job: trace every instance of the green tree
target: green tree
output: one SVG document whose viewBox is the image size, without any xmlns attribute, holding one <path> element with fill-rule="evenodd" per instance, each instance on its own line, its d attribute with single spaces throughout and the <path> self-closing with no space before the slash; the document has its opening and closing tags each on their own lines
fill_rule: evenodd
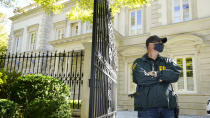
<svg viewBox="0 0 210 118">
<path fill-rule="evenodd" d="M 7 22 L 6 15 L 0 12 L 0 55 L 1 53 L 6 51 L 8 47 L 8 42 L 9 36 L 8 38 L 8 33 L 7 29 L 6 29 L 4 24 Z"/>
<path fill-rule="evenodd" d="M 69 19 L 72 20 L 78 20 L 78 19 L 84 22 L 87 21 L 91 21 L 92 23 L 93 13 L 93 6 L 94 0 L 74 0 L 76 1 L 76 5 L 75 5 L 74 9 L 73 9 L 67 14 Z M 143 6 L 144 5 L 150 5 L 150 2 L 153 0 L 110 0 L 110 7 L 112 11 L 112 15 L 114 16 L 115 14 L 120 12 L 120 8 L 124 7 L 131 8 L 131 9 L 134 8 L 139 8 Z"/>
<path fill-rule="evenodd" d="M 76 4 L 75 5 L 68 13 L 67 15 L 70 21 L 71 20 L 80 20 L 84 22 L 87 21 L 92 21 L 93 11 L 93 6 L 94 0 L 74 0 Z M 133 8 L 137 8 L 142 6 L 143 5 L 149 5 L 149 3 L 153 0 L 110 0 L 110 7 L 112 10 L 112 14 L 114 15 L 120 11 L 120 8 L 124 7 Z M 60 13 L 62 10 L 64 6 L 63 3 L 64 0 L 33 0 L 38 6 L 40 5 L 45 11 L 47 13 L 52 14 L 50 13 L 56 14 Z M 12 6 L 12 3 L 19 0 L 0 0 L 0 3 L 6 6 Z"/>
</svg>

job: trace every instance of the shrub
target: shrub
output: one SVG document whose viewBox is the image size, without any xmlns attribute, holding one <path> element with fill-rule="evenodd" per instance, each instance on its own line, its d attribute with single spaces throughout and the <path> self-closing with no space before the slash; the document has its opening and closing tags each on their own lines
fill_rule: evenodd
<svg viewBox="0 0 210 118">
<path fill-rule="evenodd" d="M 66 97 L 70 96 L 70 91 L 69 93 L 70 88 L 60 80 L 49 76 L 39 75 L 28 75 L 20 77 L 13 83 L 13 84 L 11 88 L 11 94 L 10 99 L 19 104 L 23 105 L 27 104 L 31 102 L 36 98 L 40 98 L 49 99 L 57 98 L 62 96 L 66 96 Z"/>
<path fill-rule="evenodd" d="M 0 98 L 4 99 L 8 99 L 9 97 L 9 93 L 10 93 L 9 89 L 14 81 L 17 80 L 18 77 L 21 76 L 21 73 L 15 71 L 9 72 L 8 70 L 0 69 Z"/>
<path fill-rule="evenodd" d="M 21 76 L 23 74 L 20 72 L 18 72 L 14 70 L 12 71 L 1 69 L 0 72 L 4 73 L 5 76 L 7 76 L 7 81 L 6 79 L 7 82 L 5 83 L 10 84 L 17 80 L 17 78 Z"/>
<path fill-rule="evenodd" d="M 68 86 L 60 80 L 49 76 L 39 75 L 28 75 L 20 77 L 12 84 L 10 91 L 11 89 L 10 99 L 22 106 L 23 106 L 23 109 L 25 118 L 38 117 L 37 115 L 35 114 L 42 114 L 42 115 L 38 116 L 40 117 L 43 115 L 43 117 L 55 118 L 69 118 L 71 113 L 70 110 L 69 99 L 70 101 L 69 95 L 70 97 L 70 90 L 69 86 Z M 65 112 L 65 116 L 63 112 Z"/>
<path fill-rule="evenodd" d="M 58 100 L 52 99 L 54 100 L 49 100 L 37 98 L 28 105 L 27 106 L 25 110 L 24 117 L 27 118 L 71 118 L 71 114 L 70 105 L 69 107 L 68 103 L 63 103 L 63 101 L 62 100 Z"/>
<path fill-rule="evenodd" d="M 4 73 L 0 72 L 0 85 L 5 84 L 6 84 L 7 77 Z"/>
<path fill-rule="evenodd" d="M 18 118 L 19 116 L 19 109 L 18 104 L 15 103 L 9 100 L 5 99 L 0 99 L 0 117 L 3 118 Z"/>
</svg>

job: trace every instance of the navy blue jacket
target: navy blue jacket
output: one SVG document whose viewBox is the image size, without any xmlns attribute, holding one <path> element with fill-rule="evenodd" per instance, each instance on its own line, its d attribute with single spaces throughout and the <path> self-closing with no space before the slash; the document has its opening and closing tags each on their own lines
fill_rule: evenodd
<svg viewBox="0 0 210 118">
<path fill-rule="evenodd" d="M 158 56 L 156 60 L 150 59 L 146 53 L 142 58 L 139 58 L 135 60 L 132 67 L 133 73 L 133 82 L 137 84 L 136 90 L 136 94 L 134 97 L 134 106 L 135 110 L 144 110 L 144 109 L 160 107 L 175 108 L 177 105 L 176 95 L 173 91 L 173 89 L 171 85 L 171 83 L 177 82 L 181 71 L 181 69 L 173 60 L 169 58 L 163 57 L 159 55 Z M 151 76 L 147 73 L 151 71 L 157 71 L 157 77 L 155 77 Z M 158 82 L 161 78 L 162 82 Z"/>
</svg>

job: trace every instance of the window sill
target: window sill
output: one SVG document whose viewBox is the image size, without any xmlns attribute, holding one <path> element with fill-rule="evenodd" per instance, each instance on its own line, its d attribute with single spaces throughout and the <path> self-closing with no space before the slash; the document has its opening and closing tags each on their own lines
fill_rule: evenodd
<svg viewBox="0 0 210 118">
<path fill-rule="evenodd" d="M 132 34 L 134 35 L 129 34 L 128 37 L 134 37 L 145 36 L 143 35 L 147 36 L 149 34 L 147 33 L 140 33 L 138 34 Z"/>
<path fill-rule="evenodd" d="M 179 95 L 197 95 L 199 94 L 195 91 L 186 91 L 178 92 L 174 91 Z"/>
<path fill-rule="evenodd" d="M 189 22 L 193 20 L 194 19 L 189 19 L 189 20 L 177 22 L 172 22 L 172 24 L 176 24 Z"/>
</svg>

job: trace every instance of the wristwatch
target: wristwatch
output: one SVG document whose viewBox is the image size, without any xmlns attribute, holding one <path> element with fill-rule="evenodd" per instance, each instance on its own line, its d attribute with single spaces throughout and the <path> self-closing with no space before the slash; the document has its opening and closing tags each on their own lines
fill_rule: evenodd
<svg viewBox="0 0 210 118">
<path fill-rule="evenodd" d="M 156 71 L 152 71 L 152 75 L 155 76 L 156 75 Z"/>
</svg>

